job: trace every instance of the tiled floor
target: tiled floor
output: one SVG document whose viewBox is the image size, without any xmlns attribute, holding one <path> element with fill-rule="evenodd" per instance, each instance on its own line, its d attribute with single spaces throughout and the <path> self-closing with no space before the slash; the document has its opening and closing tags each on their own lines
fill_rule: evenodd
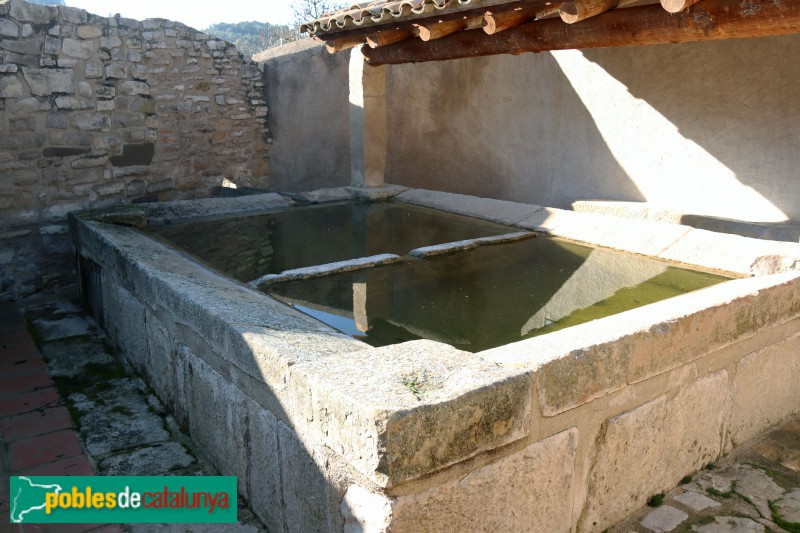
<svg viewBox="0 0 800 533">
<path fill-rule="evenodd" d="M 119 526 L 77 525 L 30 525 L 20 526 L 9 523 L 9 476 L 18 474 L 39 475 L 94 475 L 94 471 L 75 432 L 68 413 L 51 380 L 44 362 L 16 305 L 9 303 L 0 303 L 0 481 L 0 532 L 35 531 L 120 531 Z"/>
</svg>

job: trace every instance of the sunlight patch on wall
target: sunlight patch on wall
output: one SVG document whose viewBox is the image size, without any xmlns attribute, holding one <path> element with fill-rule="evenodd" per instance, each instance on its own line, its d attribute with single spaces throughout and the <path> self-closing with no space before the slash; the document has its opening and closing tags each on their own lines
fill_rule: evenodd
<svg viewBox="0 0 800 533">
<path fill-rule="evenodd" d="M 787 216 L 777 207 L 755 190 L 739 181 L 735 173 L 693 140 L 685 138 L 675 125 L 644 100 L 634 97 L 625 86 L 598 65 L 590 61 L 578 49 L 552 52 L 553 56 L 593 119 L 609 150 L 649 203 L 681 212 L 759 222 L 778 222 L 788 220 Z"/>
</svg>

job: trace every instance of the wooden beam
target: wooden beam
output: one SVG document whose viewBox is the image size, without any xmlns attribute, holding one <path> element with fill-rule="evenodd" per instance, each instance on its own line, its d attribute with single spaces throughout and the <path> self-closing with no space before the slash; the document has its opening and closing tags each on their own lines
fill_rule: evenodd
<svg viewBox="0 0 800 533">
<path fill-rule="evenodd" d="M 572 24 L 603 13 L 612 9 L 624 7 L 638 2 L 641 0 L 570 0 L 562 3 L 559 10 L 560 17 L 565 23 Z M 696 2 L 700 0 L 685 0 Z"/>
<path fill-rule="evenodd" d="M 675 15 L 667 12 L 659 4 L 613 10 L 572 25 L 565 25 L 559 18 L 529 22 L 495 35 L 488 35 L 483 32 L 460 32 L 429 43 L 413 40 L 381 48 L 363 50 L 369 64 L 375 65 L 433 61 L 501 54 L 516 54 L 551 50 L 673 43 L 792 34 L 800 32 L 800 3 L 796 0 L 749 0 L 745 2 L 726 0 L 705 0 Z"/>
<path fill-rule="evenodd" d="M 676 13 L 682 11 L 688 7 L 696 3 L 701 0 L 661 0 L 661 4 L 663 8 L 667 11 L 671 13 Z"/>
<path fill-rule="evenodd" d="M 518 6 L 511 9 L 503 9 L 504 6 L 498 6 L 489 10 L 484 14 L 483 29 L 489 36 L 517 26 L 527 21 L 541 19 L 545 17 L 559 12 L 560 3 L 544 6 L 537 4 L 530 4 L 522 6 Z"/>
<path fill-rule="evenodd" d="M 575 0 L 562 3 L 560 9 L 560 17 L 562 21 L 568 24 L 572 24 L 618 7 L 619 0 Z"/>
<path fill-rule="evenodd" d="M 407 28 L 393 29 L 386 31 L 381 31 L 367 36 L 366 41 L 369 47 L 376 48 L 403 41 L 415 35 L 410 27 Z"/>
<path fill-rule="evenodd" d="M 436 19 L 414 24 L 419 37 L 423 41 L 430 41 L 442 38 L 453 33 L 482 27 L 483 23 L 483 14 L 470 17 L 462 16 L 455 20 L 446 20 Z"/>
<path fill-rule="evenodd" d="M 453 33 L 463 31 L 466 26 L 466 21 L 462 19 L 446 22 L 436 21 L 413 24 L 421 41 L 429 41 L 439 39 Z"/>
<path fill-rule="evenodd" d="M 365 42 L 365 37 L 358 35 L 347 35 L 342 37 L 325 41 L 325 46 L 328 52 L 332 54 L 352 48 Z"/>
</svg>

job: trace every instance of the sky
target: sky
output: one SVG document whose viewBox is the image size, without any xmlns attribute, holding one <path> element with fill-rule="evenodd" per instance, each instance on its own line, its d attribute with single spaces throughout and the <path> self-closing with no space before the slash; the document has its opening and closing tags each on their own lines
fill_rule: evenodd
<svg viewBox="0 0 800 533">
<path fill-rule="evenodd" d="M 162 18 L 182 22 L 196 29 L 203 29 L 215 23 L 226 22 L 258 21 L 282 24 L 289 23 L 292 18 L 288 0 L 226 0 L 222 1 L 202 0 L 64 0 L 68 6 L 78 7 L 99 15 L 106 16 L 118 13 L 125 17 L 138 19 L 153 18 Z"/>
</svg>

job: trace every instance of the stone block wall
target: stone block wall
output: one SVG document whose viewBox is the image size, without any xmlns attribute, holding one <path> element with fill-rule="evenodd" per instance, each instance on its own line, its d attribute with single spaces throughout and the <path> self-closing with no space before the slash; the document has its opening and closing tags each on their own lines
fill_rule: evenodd
<svg viewBox="0 0 800 533">
<path fill-rule="evenodd" d="M 0 4 L 0 300 L 26 294 L 71 278 L 72 255 L 65 224 L 66 212 L 123 203 L 206 196 L 226 179 L 242 186 L 267 187 L 269 175 L 267 156 L 270 141 L 266 123 L 267 108 L 263 96 L 263 69 L 243 57 L 234 46 L 179 23 L 160 19 L 135 20 L 118 17 L 100 17 L 75 8 L 46 6 L 11 0 Z"/>
</svg>

